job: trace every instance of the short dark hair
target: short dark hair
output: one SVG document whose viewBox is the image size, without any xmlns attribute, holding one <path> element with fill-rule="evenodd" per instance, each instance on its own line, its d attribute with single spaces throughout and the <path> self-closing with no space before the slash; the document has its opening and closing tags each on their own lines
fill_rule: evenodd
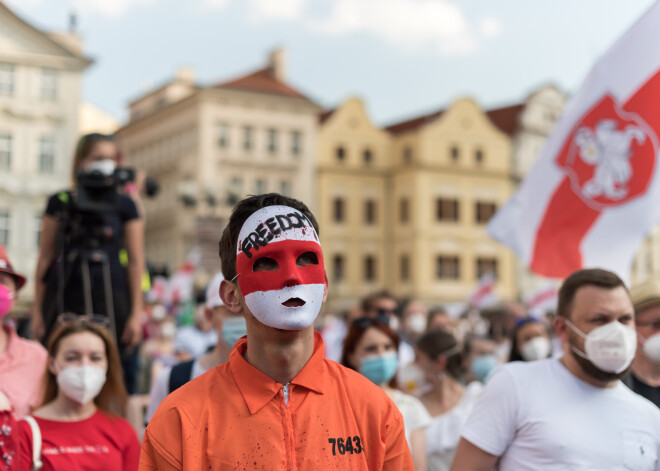
<svg viewBox="0 0 660 471">
<path fill-rule="evenodd" d="M 305 204 L 298 200 L 275 193 L 267 193 L 269 194 L 251 195 L 238 202 L 233 210 L 228 223 L 223 232 L 219 242 L 219 254 L 221 261 L 222 272 L 225 279 L 232 280 L 236 275 L 236 248 L 240 231 L 246 220 L 255 212 L 265 207 L 279 205 L 288 206 L 297 210 L 304 214 L 312 224 L 318 235 L 319 231 L 318 224 L 314 216 Z"/>
<path fill-rule="evenodd" d="M 446 356 L 446 372 L 453 378 L 458 380 L 461 378 L 463 371 L 462 365 L 463 361 L 463 356 L 457 340 L 454 335 L 442 329 L 435 329 L 425 333 L 415 344 L 416 348 L 428 356 L 431 360 L 435 361 L 442 355 L 452 352 Z"/>
<path fill-rule="evenodd" d="M 362 311 L 366 314 L 370 310 L 374 308 L 377 300 L 384 298 L 394 300 L 398 306 L 398 301 L 396 297 L 392 293 L 387 290 L 382 290 L 371 294 L 362 299 L 361 305 Z"/>
<path fill-rule="evenodd" d="M 593 269 L 584 269 L 576 271 L 566 278 L 560 288 L 558 296 L 557 315 L 569 319 L 576 293 L 582 286 L 594 286 L 605 289 L 613 289 L 620 286 L 628 291 L 624 283 L 615 273 L 602 269 L 595 268 Z"/>
</svg>

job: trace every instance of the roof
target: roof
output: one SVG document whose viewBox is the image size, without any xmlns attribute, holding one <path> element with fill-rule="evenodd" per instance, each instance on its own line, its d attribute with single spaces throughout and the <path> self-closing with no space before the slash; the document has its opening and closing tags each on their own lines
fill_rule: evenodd
<svg viewBox="0 0 660 471">
<path fill-rule="evenodd" d="M 305 95 L 285 83 L 278 81 L 273 74 L 272 69 L 268 68 L 264 68 L 250 74 L 222 83 L 215 85 L 214 88 L 221 88 L 242 90 L 249 91 L 272 94 L 291 97 L 301 98 L 309 100 Z"/>
<path fill-rule="evenodd" d="M 519 104 L 495 109 L 485 112 L 494 125 L 502 131 L 510 136 L 514 134 L 515 130 L 517 129 L 519 116 L 524 107 L 524 104 Z"/>
<path fill-rule="evenodd" d="M 90 65 L 93 61 L 59 41 L 50 36 L 49 34 L 35 27 L 31 24 L 24 20 L 15 13 L 1 0 L 0 1 L 0 10 L 3 10 L 31 30 L 38 34 L 48 42 L 54 45 L 65 54 L 74 57 L 82 62 L 86 65 Z"/>
<path fill-rule="evenodd" d="M 332 109 L 322 111 L 319 115 L 319 124 L 322 124 L 329 119 L 336 110 L 336 107 Z"/>
<path fill-rule="evenodd" d="M 444 110 L 439 110 L 439 111 L 401 122 L 388 126 L 384 129 L 393 134 L 397 134 L 413 130 L 418 128 L 426 124 L 435 120 L 441 116 L 444 112 Z"/>
</svg>

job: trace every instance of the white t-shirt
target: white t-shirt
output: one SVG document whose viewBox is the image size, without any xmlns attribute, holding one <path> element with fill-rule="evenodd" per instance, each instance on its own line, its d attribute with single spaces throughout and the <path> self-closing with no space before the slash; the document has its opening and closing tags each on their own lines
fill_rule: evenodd
<svg viewBox="0 0 660 471">
<path fill-rule="evenodd" d="M 500 457 L 499 471 L 535 471 L 540 470 L 617 471 L 621 470 L 644 471 L 660 470 L 658 458 L 660 445 L 660 410 L 647 400 L 633 393 L 620 381 L 614 388 L 598 388 L 578 379 L 555 358 L 530 362 L 513 362 L 499 367 L 489 379 L 466 424 L 462 436 L 482 450 Z"/>
<path fill-rule="evenodd" d="M 193 358 L 197 358 L 205 354 L 208 350 L 216 345 L 218 341 L 218 336 L 215 330 L 211 329 L 205 332 L 198 329 L 194 326 L 182 326 L 177 329 L 174 340 L 174 348 L 176 352 L 188 352 Z"/>
<path fill-rule="evenodd" d="M 430 424 L 431 418 L 425 406 L 415 397 L 404 393 L 398 390 L 391 391 L 391 398 L 401 413 L 404 421 L 404 426 L 406 438 L 410 447 L 410 439 L 412 431 L 425 428 Z"/>
<path fill-rule="evenodd" d="M 431 424 L 425 429 L 427 456 L 427 471 L 448 471 L 450 466 L 464 426 L 483 388 L 482 382 L 476 381 L 467 385 L 459 403 L 450 410 L 431 419 Z"/>
<path fill-rule="evenodd" d="M 169 393 L 169 383 L 172 367 L 164 367 L 159 373 L 153 383 L 150 390 L 147 412 L 145 419 L 149 422 L 160 404 Z M 193 363 L 191 374 L 191 380 L 206 372 L 200 364 L 197 358 Z"/>
</svg>

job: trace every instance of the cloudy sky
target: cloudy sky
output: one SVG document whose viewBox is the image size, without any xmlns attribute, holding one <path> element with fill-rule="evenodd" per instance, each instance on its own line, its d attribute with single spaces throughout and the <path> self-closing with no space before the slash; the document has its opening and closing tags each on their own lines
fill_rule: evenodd
<svg viewBox="0 0 660 471">
<path fill-rule="evenodd" d="M 518 102 L 540 85 L 551 83 L 568 92 L 575 90 L 595 60 L 654 3 L 648 0 L 285 0 L 3 0 L 23 18 L 46 30 L 66 30 L 70 11 L 76 11 L 79 32 L 84 36 L 86 54 L 96 61 L 85 74 L 83 97 L 122 120 L 126 117 L 127 103 L 151 86 L 158 86 L 172 78 L 178 66 L 193 67 L 201 85 L 227 80 L 262 67 L 269 51 L 279 46 L 287 48 L 287 80 L 324 107 L 331 107 L 354 94 L 364 99 L 375 122 L 382 125 L 441 108 L 460 96 L 472 96 L 487 108 Z"/>
</svg>

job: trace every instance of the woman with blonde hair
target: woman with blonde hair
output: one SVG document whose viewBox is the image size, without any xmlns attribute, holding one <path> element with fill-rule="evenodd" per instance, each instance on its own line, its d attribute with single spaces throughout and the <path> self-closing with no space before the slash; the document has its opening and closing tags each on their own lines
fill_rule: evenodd
<svg viewBox="0 0 660 471">
<path fill-rule="evenodd" d="M 37 409 L 25 420 L 15 423 L 7 410 L 1 414 L 5 424 L 4 430 L 9 430 L 0 449 L 2 455 L 12 457 L 6 469 L 79 470 L 137 470 L 138 466 L 140 447 L 136 433 L 128 421 L 121 417 L 125 411 L 127 395 L 123 382 L 121 366 L 116 346 L 107 329 L 107 318 L 94 316 L 62 315 L 48 343 L 48 365 L 46 375 L 46 389 L 43 405 Z"/>
</svg>

